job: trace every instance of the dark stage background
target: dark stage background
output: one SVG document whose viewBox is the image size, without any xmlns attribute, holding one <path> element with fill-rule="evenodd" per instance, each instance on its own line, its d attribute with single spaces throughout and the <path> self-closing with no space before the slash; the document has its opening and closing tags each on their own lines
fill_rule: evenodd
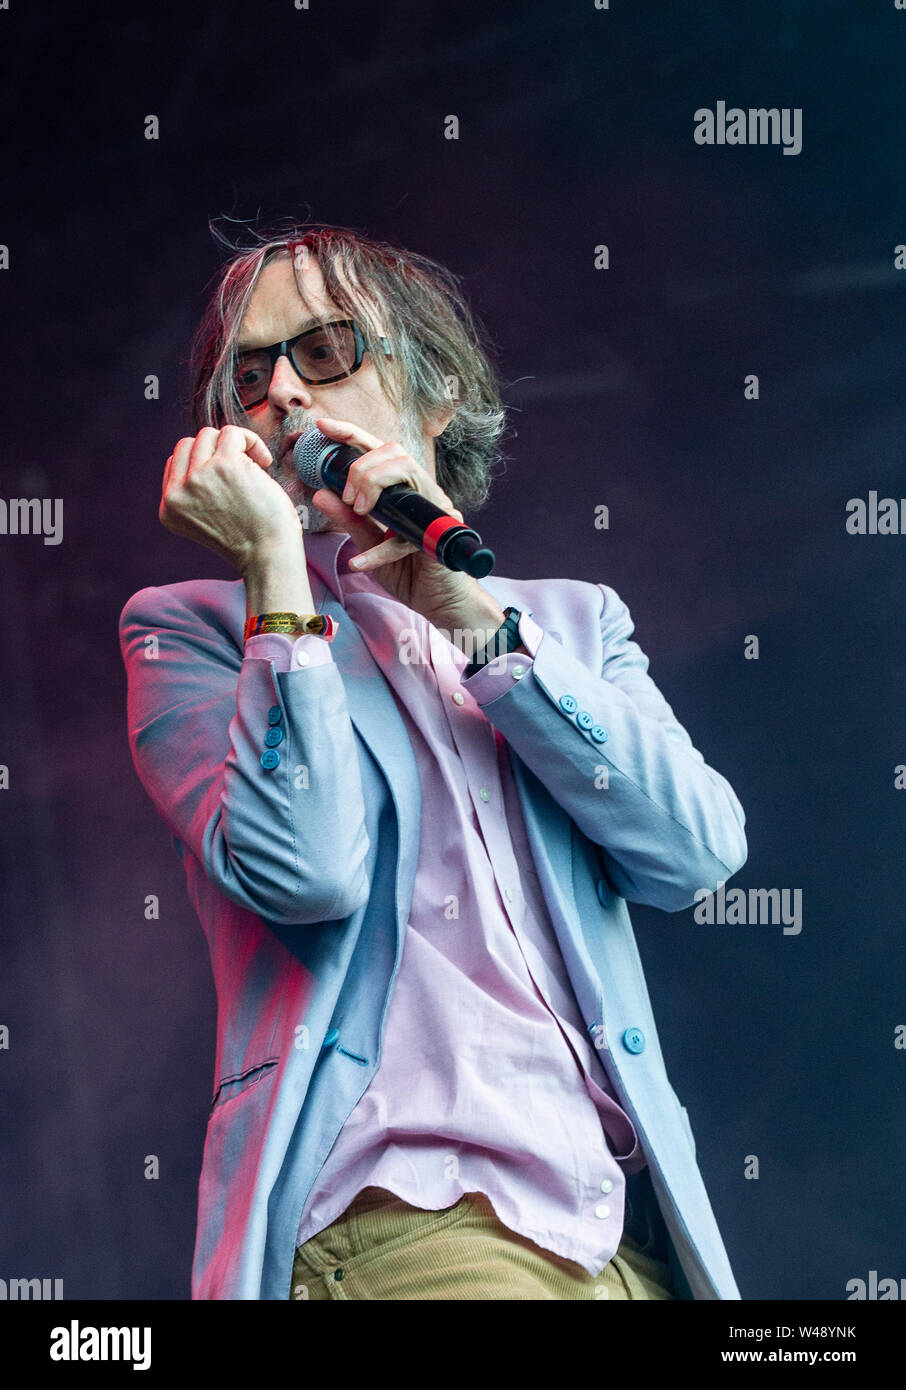
<svg viewBox="0 0 906 1390">
<path fill-rule="evenodd" d="M 188 1298 L 199 1167 L 212 1084 L 215 1002 L 206 949 L 168 833 L 139 784 L 129 757 L 117 619 L 126 598 L 146 585 L 234 574 L 209 552 L 174 537 L 157 522 L 163 462 L 188 427 L 186 357 L 206 285 L 220 261 L 207 218 L 306 215 L 408 246 L 451 266 L 496 345 L 511 413 L 506 465 L 478 522 L 505 576 L 562 576 L 611 584 L 629 605 L 654 678 L 708 761 L 730 780 L 746 811 L 750 859 L 730 886 L 802 889 L 803 927 L 696 925 L 692 914 L 630 908 L 673 1085 L 690 1111 L 703 1173 L 744 1299 L 843 1299 L 849 1279 L 904 1275 L 904 1049 L 904 825 L 906 792 L 895 789 L 895 767 L 905 761 L 904 536 L 847 534 L 846 501 L 904 489 L 903 306 L 904 181 L 906 12 L 885 3 L 633 4 L 320 0 L 257 3 L 25 5 L 0 11 L 2 143 L 2 318 L 3 496 L 64 499 L 63 543 L 0 535 L 2 691 L 2 944 L 0 1086 L 0 1277 L 63 1277 L 66 1298 Z M 693 112 L 717 104 L 802 108 L 802 148 L 696 145 Z M 553 519 L 538 486 L 555 478 L 561 509 Z M 161 919 L 144 920 L 144 897 L 159 895 Z M 161 1178 L 145 1180 L 145 1155 L 160 1155 Z M 594 529 L 595 505 L 610 507 L 610 530 Z M 759 375 L 760 399 L 744 399 L 746 374 Z M 160 376 L 160 400 L 145 400 L 146 375 Z M 460 117 L 460 139 L 443 138 L 447 115 Z M 160 117 L 160 139 L 144 138 L 146 115 Z M 746 636 L 760 637 L 760 659 L 744 659 Z M 610 247 L 611 269 L 594 268 L 599 244 Z M 746 1155 L 759 1156 L 759 1179 L 744 1177 Z"/>
</svg>

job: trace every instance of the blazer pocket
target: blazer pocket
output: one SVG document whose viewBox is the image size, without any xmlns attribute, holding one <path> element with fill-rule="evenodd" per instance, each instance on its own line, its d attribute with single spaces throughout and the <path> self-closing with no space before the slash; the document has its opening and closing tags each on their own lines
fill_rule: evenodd
<svg viewBox="0 0 906 1390">
<path fill-rule="evenodd" d="M 222 1079 L 217 1085 L 211 1105 L 212 1111 L 247 1091 L 259 1081 L 270 1074 L 279 1061 L 279 1056 L 273 1056 L 239 1073 Z"/>
</svg>

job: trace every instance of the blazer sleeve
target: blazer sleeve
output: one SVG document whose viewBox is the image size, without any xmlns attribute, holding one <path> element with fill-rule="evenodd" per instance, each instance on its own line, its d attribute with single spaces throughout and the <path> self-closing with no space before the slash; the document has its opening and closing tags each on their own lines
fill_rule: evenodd
<svg viewBox="0 0 906 1390">
<path fill-rule="evenodd" d="M 241 655 L 213 613 L 197 611 L 170 589 L 148 588 L 136 593 L 124 606 L 119 619 L 120 644 L 127 675 L 127 714 L 129 743 L 137 775 L 166 824 L 202 864 L 209 878 L 232 902 L 278 924 L 307 924 L 347 918 L 367 901 L 369 887 L 365 865 L 369 844 L 357 749 L 339 669 L 334 663 L 281 672 L 269 661 Z M 282 731 L 276 767 L 262 766 L 267 731 L 276 723 Z"/>
<path fill-rule="evenodd" d="M 607 875 L 622 897 L 673 912 L 692 905 L 698 889 L 712 891 L 741 868 L 747 859 L 744 812 L 728 781 L 707 764 L 648 673 L 648 659 L 632 637 L 634 626 L 628 608 L 612 588 L 598 584 L 602 662 L 600 671 L 593 670 L 546 632 L 522 677 L 495 700 L 481 704 L 484 713 L 590 841 L 597 845 Z"/>
</svg>

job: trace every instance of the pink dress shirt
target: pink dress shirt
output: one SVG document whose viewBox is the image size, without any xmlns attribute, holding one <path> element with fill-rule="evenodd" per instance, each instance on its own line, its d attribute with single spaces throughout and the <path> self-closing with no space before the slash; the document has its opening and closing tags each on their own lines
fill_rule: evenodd
<svg viewBox="0 0 906 1390">
<path fill-rule="evenodd" d="M 505 741 L 482 710 L 520 679 L 529 679 L 542 630 L 523 612 L 518 631 L 527 651 L 500 656 L 468 679 L 461 678 L 469 658 L 420 615 L 393 600 L 371 575 L 348 571 L 347 560 L 357 549 L 346 532 L 305 534 L 307 560 L 346 609 L 395 694 L 417 760 L 422 798 L 421 840 L 407 935 L 385 1022 L 379 1069 L 338 1136 L 309 1195 L 298 1231 L 298 1246 L 339 1218 L 363 1187 L 380 1186 L 422 1210 L 444 1210 L 470 1191 L 486 1194 L 504 1226 L 597 1276 L 617 1250 L 623 1232 L 625 1176 L 647 1166 L 634 1127 L 614 1097 L 578 1008 L 534 868 Z M 245 655 L 272 661 L 279 672 L 332 660 L 330 644 L 315 636 L 264 635 L 248 639 Z"/>
</svg>

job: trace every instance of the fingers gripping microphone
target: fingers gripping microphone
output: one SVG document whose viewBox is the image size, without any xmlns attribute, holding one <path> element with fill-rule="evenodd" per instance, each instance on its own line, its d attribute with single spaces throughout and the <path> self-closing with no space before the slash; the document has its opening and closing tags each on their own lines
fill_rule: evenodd
<svg viewBox="0 0 906 1390">
<path fill-rule="evenodd" d="M 383 489 L 369 514 L 390 528 L 400 537 L 413 543 L 452 571 L 463 571 L 476 578 L 481 578 L 493 570 L 495 554 L 483 544 L 477 532 L 438 507 L 405 483 L 397 483 Z M 341 497 L 349 468 L 362 451 L 330 439 L 316 429 L 311 429 L 299 438 L 293 450 L 293 463 L 299 479 L 313 490 L 323 486 Z"/>
</svg>

